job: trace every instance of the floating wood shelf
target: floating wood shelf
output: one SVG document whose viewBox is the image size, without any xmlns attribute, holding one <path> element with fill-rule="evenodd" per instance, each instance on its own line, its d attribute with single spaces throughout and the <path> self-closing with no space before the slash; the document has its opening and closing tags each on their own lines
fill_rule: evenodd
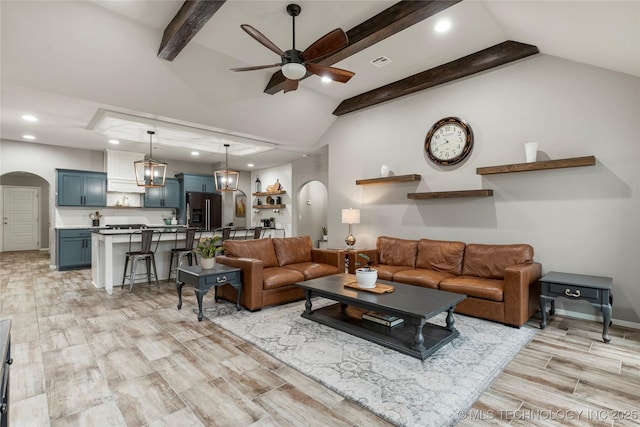
<svg viewBox="0 0 640 427">
<path fill-rule="evenodd" d="M 481 189 L 479 190 L 465 190 L 455 191 L 433 192 L 411 193 L 407 193 L 407 198 L 416 200 L 427 199 L 457 198 L 474 197 L 489 197 L 493 196 L 493 189 Z"/>
<path fill-rule="evenodd" d="M 407 175 L 403 175 L 383 177 L 377 178 L 356 180 L 356 185 L 384 184 L 389 183 L 408 182 L 417 181 L 421 181 L 421 175 L 417 174 L 409 174 Z"/>
<path fill-rule="evenodd" d="M 485 167 L 477 168 L 476 173 L 480 175 L 485 175 L 505 173 L 510 173 L 528 171 L 554 169 L 587 166 L 594 166 L 596 162 L 595 156 L 586 156 L 584 157 L 571 158 L 552 160 L 548 160 L 529 163 L 523 163 Z"/>
<path fill-rule="evenodd" d="M 253 209 L 282 209 L 286 208 L 286 205 L 284 204 L 264 204 L 262 205 L 253 205 Z"/>
<path fill-rule="evenodd" d="M 262 196 L 279 195 L 286 194 L 286 191 L 284 190 L 279 190 L 281 191 L 273 192 L 255 192 L 254 191 L 253 196 Z"/>
</svg>

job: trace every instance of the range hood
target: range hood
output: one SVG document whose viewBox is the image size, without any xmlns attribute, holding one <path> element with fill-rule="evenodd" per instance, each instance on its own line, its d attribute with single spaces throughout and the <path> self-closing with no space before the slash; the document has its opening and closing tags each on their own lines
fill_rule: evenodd
<svg viewBox="0 0 640 427">
<path fill-rule="evenodd" d="M 107 172 L 107 192 L 132 193 L 145 193 L 145 187 L 137 186 L 134 166 L 134 162 L 145 157 L 144 153 L 127 152 L 107 149 L 104 156 L 105 164 L 105 169 Z"/>
</svg>

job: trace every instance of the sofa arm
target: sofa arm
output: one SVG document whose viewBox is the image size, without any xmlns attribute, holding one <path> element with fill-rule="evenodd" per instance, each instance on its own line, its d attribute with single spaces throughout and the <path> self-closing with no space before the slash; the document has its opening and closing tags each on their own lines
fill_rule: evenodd
<svg viewBox="0 0 640 427">
<path fill-rule="evenodd" d="M 344 256 L 344 250 L 328 249 L 317 249 L 313 248 L 311 254 L 312 258 L 312 262 L 326 264 L 337 267 L 340 272 L 344 272 L 345 261 Z"/>
<path fill-rule="evenodd" d="M 504 283 L 505 321 L 506 324 L 521 326 L 532 316 L 539 307 L 540 286 L 538 280 L 541 276 L 541 264 L 536 262 L 519 264 L 505 268 Z"/>
<path fill-rule="evenodd" d="M 242 269 L 242 285 L 241 304 L 246 308 L 250 310 L 256 310 L 263 307 L 263 261 L 251 258 L 239 258 L 222 255 L 216 257 L 216 262 L 233 267 L 237 267 Z"/>
</svg>

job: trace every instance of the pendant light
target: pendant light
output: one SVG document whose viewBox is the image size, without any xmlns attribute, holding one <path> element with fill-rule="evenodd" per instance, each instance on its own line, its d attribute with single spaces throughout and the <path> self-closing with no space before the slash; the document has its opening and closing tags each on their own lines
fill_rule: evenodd
<svg viewBox="0 0 640 427">
<path fill-rule="evenodd" d="M 227 192 L 234 191 L 238 191 L 239 172 L 228 169 L 228 150 L 229 144 L 224 144 L 225 150 L 225 168 L 214 172 L 216 189 L 218 191 Z"/>
<path fill-rule="evenodd" d="M 150 140 L 149 147 L 149 154 L 148 158 L 134 162 L 134 166 L 136 175 L 137 186 L 152 188 L 155 187 L 165 187 L 165 180 L 167 165 L 167 163 L 158 161 L 152 159 L 152 138 L 155 133 L 154 131 L 147 131 Z"/>
</svg>

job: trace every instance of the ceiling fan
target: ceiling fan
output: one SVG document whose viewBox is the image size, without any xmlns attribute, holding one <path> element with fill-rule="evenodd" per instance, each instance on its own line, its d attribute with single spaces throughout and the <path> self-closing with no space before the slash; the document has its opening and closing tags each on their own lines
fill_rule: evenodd
<svg viewBox="0 0 640 427">
<path fill-rule="evenodd" d="M 313 43 L 303 51 L 295 50 L 295 17 L 301 13 L 301 7 L 296 4 L 289 4 L 286 9 L 288 14 L 292 17 L 293 25 L 293 46 L 291 50 L 283 51 L 261 33 L 250 25 L 242 24 L 241 28 L 257 41 L 281 57 L 281 63 L 266 65 L 237 68 L 231 70 L 236 71 L 249 71 L 270 68 L 280 66 L 283 74 L 286 78 L 284 85 L 284 92 L 297 90 L 299 80 L 303 78 L 308 72 L 345 84 L 356 73 L 346 70 L 320 64 L 313 62 L 342 49 L 348 45 L 348 38 L 344 31 L 338 28 L 328 33 Z"/>
</svg>

